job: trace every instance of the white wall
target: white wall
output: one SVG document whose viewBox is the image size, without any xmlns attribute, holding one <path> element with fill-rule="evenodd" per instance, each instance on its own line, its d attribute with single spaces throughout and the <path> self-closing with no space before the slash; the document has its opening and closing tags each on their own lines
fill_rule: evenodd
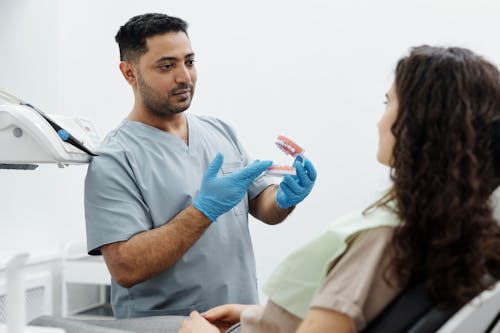
<svg viewBox="0 0 500 333">
<path fill-rule="evenodd" d="M 75 226 L 82 223 L 81 212 L 81 175 L 83 167 L 57 171 L 57 166 L 42 166 L 33 172 L 6 170 L 0 170 L 0 249 L 22 249 L 30 251 L 55 251 L 59 249 L 60 243 L 67 233 L 68 226 Z M 39 1 L 35 0 L 1 0 L 0 8 L 0 88 L 5 90 L 49 112 L 58 113 L 59 91 L 58 72 L 60 71 L 58 45 L 58 0 Z"/>
<path fill-rule="evenodd" d="M 37 26 L 26 22 L 28 31 L 12 32 L 10 27 L 23 25 L 11 18 L 7 30 L 1 29 L 2 50 L 8 50 L 7 58 L 2 51 L 0 85 L 25 98 L 37 103 L 48 112 L 51 107 L 64 114 L 85 116 L 92 120 L 102 137 L 126 116 L 132 106 L 132 93 L 118 71 L 118 50 L 113 38 L 120 25 L 133 15 L 156 11 L 182 17 L 190 23 L 190 34 L 197 61 L 199 79 L 195 99 L 189 112 L 218 116 L 232 123 L 249 151 L 257 158 L 288 161 L 272 144 L 277 133 L 287 134 L 304 147 L 319 172 L 317 185 L 311 195 L 282 226 L 270 227 L 253 222 L 252 228 L 260 279 L 264 280 L 285 254 L 317 233 L 332 219 L 355 208 L 366 206 L 387 186 L 387 170 L 375 161 L 377 142 L 376 123 L 383 110 L 383 97 L 392 80 L 392 71 L 398 58 L 412 46 L 424 43 L 469 47 L 498 63 L 500 51 L 498 40 L 500 3 L 496 0 L 388 1 L 263 1 L 167 1 L 163 0 L 123 1 L 45 1 L 46 7 L 35 1 L 10 1 L 7 7 L 21 17 L 39 10 L 53 16 L 57 6 L 57 25 L 49 18 L 43 20 L 49 25 Z M 20 190 L 13 197 L 2 190 L 2 207 L 7 202 L 9 219 L 37 231 L 25 236 L 43 248 L 83 234 L 82 185 L 85 168 L 75 167 L 50 173 L 50 182 L 29 176 L 6 182 L 36 194 L 27 196 Z M 19 38 L 34 34 L 51 40 L 35 54 L 27 55 L 24 49 L 35 42 Z M 14 72 L 4 77 L 5 70 L 14 67 L 31 74 L 30 82 L 19 84 Z M 17 227 L 6 228 L 2 212 L 2 239 L 21 235 Z M 43 100 L 44 95 L 56 94 L 57 106 Z M 0 18 L 10 15 L 3 11 L 5 4 L 0 4 Z M 45 184 L 47 189 L 33 188 L 32 184 Z M 46 227 L 60 236 L 47 235 Z M 0 172 L 2 184 L 7 180 L 4 172 Z M 37 240 L 41 235 L 48 240 L 44 243 Z M 41 57 L 46 59 L 41 63 L 32 63 Z M 52 49 L 57 40 L 57 53 Z M 58 204 L 62 208 L 53 215 Z M 20 89 L 29 85 L 30 91 Z"/>
</svg>

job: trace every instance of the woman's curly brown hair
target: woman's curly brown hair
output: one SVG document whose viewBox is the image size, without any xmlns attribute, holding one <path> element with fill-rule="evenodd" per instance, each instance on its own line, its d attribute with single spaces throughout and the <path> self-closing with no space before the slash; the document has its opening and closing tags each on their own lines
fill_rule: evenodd
<svg viewBox="0 0 500 333">
<path fill-rule="evenodd" d="M 412 49 L 409 55 L 398 62 L 395 73 L 395 88 L 399 106 L 397 118 L 391 130 L 396 139 L 391 166 L 392 188 L 385 200 L 395 202 L 395 210 L 402 223 L 395 231 L 392 243 L 395 255 L 391 268 L 402 285 L 425 278 L 428 294 L 437 300 L 456 306 L 462 305 L 500 278 L 500 228 L 493 216 L 490 198 L 492 192 L 499 184 L 494 165 L 493 129 L 500 119 L 500 78 L 498 69 L 488 61 L 466 49 L 422 46 Z"/>
</svg>

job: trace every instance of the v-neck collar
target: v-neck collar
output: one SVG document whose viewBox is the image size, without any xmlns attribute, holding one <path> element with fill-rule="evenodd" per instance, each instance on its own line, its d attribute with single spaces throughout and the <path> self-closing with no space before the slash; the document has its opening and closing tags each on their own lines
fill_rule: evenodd
<svg viewBox="0 0 500 333">
<path fill-rule="evenodd" d="M 187 144 L 179 137 L 176 135 L 147 124 L 137 121 L 125 119 L 123 124 L 137 128 L 143 134 L 147 137 L 159 140 L 162 142 L 168 141 L 170 144 L 174 144 L 178 146 L 183 147 L 183 151 L 184 150 L 191 155 L 195 155 L 198 151 L 199 143 L 199 139 L 197 135 L 196 127 L 197 125 L 196 121 L 196 117 L 189 114 L 184 114 L 186 121 L 188 136 L 187 140 Z"/>
</svg>

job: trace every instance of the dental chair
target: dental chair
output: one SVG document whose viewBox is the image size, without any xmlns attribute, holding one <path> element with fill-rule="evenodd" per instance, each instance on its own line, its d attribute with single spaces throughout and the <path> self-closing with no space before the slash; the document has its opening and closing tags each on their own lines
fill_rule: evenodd
<svg viewBox="0 0 500 333">
<path fill-rule="evenodd" d="M 493 289 L 484 291 L 463 307 L 459 309 L 447 308 L 431 300 L 427 295 L 424 282 L 422 282 L 408 288 L 402 293 L 373 321 L 361 333 L 488 333 L 500 333 L 500 282 L 497 282 Z M 240 325 L 236 325 L 225 333 L 240 333 Z"/>
<path fill-rule="evenodd" d="M 408 288 L 393 301 L 375 320 L 370 323 L 363 333 L 427 333 L 431 332 L 446 333 L 500 333 L 500 281 L 492 289 L 484 291 L 460 309 L 446 308 L 441 304 L 433 302 L 426 294 L 424 282 Z"/>
<path fill-rule="evenodd" d="M 393 301 L 362 333 L 429 333 L 433 332 L 442 333 L 500 333 L 500 281 L 492 289 L 484 291 L 460 309 L 445 308 L 440 304 L 435 303 L 428 297 L 423 282 L 408 288 Z M 154 333 L 158 332 L 167 333 L 176 333 L 185 317 L 180 316 L 158 317 L 150 317 L 129 319 L 103 320 L 73 319 L 50 316 L 42 316 L 32 321 L 29 325 L 57 327 L 65 329 L 67 333 Z M 226 333 L 240 333 L 239 325 L 235 325 Z"/>
<path fill-rule="evenodd" d="M 450 309 L 434 302 L 427 295 L 424 282 L 416 284 L 408 288 L 402 293 L 373 321 L 361 333 L 427 333 L 431 332 L 444 333 L 500 333 L 500 281 L 497 281 L 492 289 L 484 291 L 460 309 Z M 500 222 L 500 186 L 492 194 L 495 210 L 495 218 Z M 500 145 L 496 145 L 495 155 L 496 177 L 500 176 Z M 496 126 L 496 142 L 500 142 L 500 122 Z"/>
<path fill-rule="evenodd" d="M 123 319 L 81 319 L 51 316 L 41 316 L 30 322 L 29 325 L 54 327 L 63 328 L 66 333 L 160 333 L 177 333 L 183 321 L 187 317 L 181 316 L 163 316 Z"/>
</svg>

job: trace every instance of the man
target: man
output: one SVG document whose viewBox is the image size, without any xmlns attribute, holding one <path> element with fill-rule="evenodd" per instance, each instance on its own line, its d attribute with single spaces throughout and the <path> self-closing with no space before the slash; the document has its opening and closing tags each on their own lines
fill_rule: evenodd
<svg viewBox="0 0 500 333">
<path fill-rule="evenodd" d="M 187 23 L 180 19 L 161 14 L 146 14 L 131 18 L 119 31 L 115 37 L 120 49 L 120 70 L 134 91 L 135 103 L 128 117 L 104 139 L 98 155 L 90 164 L 85 183 L 85 211 L 89 255 L 103 255 L 112 277 L 111 298 L 116 318 L 125 318 L 158 315 L 188 315 L 192 310 L 203 311 L 222 303 L 257 303 L 256 271 L 248 225 L 248 212 L 266 224 L 280 223 L 311 191 L 317 174 L 310 162 L 296 163 L 298 177 L 287 176 L 278 187 L 260 175 L 271 165 L 270 161 L 256 161 L 252 163 L 230 127 L 219 119 L 183 114 L 190 105 L 196 82 L 195 59 L 187 33 Z"/>
</svg>

